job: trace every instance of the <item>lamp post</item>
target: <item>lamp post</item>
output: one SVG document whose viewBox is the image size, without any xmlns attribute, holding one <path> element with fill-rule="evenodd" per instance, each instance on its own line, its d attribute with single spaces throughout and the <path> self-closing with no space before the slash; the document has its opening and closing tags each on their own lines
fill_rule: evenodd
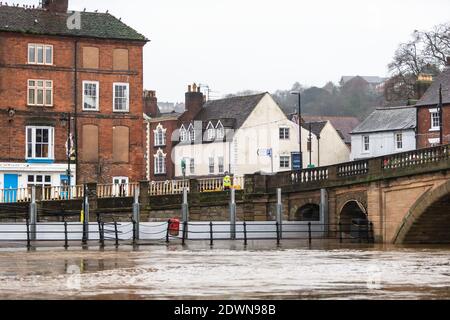
<svg viewBox="0 0 450 320">
<path fill-rule="evenodd" d="M 72 175 L 71 168 L 71 151 L 72 147 L 71 142 L 71 113 L 65 113 L 61 119 L 61 122 L 63 126 L 67 126 L 67 140 L 66 144 L 67 168 L 67 174 L 68 190 L 70 193 L 71 181 L 71 173 Z M 70 194 L 67 195 L 70 197 Z"/>
<path fill-rule="evenodd" d="M 300 166 L 300 170 L 302 170 L 303 166 L 302 147 L 302 129 L 301 110 L 301 92 L 299 91 L 294 91 L 290 93 L 293 95 L 297 95 L 298 97 L 298 115 L 299 135 L 299 148 Z"/>
</svg>

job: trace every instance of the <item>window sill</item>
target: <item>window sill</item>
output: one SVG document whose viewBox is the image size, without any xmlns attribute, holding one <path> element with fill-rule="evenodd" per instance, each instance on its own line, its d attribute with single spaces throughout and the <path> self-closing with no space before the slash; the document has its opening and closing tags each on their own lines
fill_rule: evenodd
<svg viewBox="0 0 450 320">
<path fill-rule="evenodd" d="M 54 105 L 33 105 L 27 104 L 27 107 L 43 108 L 54 108 Z"/>
<path fill-rule="evenodd" d="M 26 162 L 32 164 L 52 164 L 56 161 L 53 159 L 26 159 Z"/>
<path fill-rule="evenodd" d="M 440 130 L 440 128 L 432 128 L 428 131 L 431 132 L 439 132 Z"/>
<path fill-rule="evenodd" d="M 154 145 L 154 149 L 155 148 L 167 147 L 167 145 L 165 144 L 163 145 Z"/>
<path fill-rule="evenodd" d="M 128 113 L 131 111 L 127 110 L 122 110 L 124 111 L 118 110 L 113 110 L 113 113 Z"/>
<path fill-rule="evenodd" d="M 97 113 L 101 111 L 98 109 L 82 109 L 82 112 L 97 112 Z"/>
<path fill-rule="evenodd" d="M 167 176 L 167 173 L 154 173 L 154 176 Z"/>
</svg>

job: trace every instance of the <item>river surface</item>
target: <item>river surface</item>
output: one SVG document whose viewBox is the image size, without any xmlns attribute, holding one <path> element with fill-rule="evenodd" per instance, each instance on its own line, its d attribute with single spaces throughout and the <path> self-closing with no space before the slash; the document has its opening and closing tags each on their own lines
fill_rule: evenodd
<svg viewBox="0 0 450 320">
<path fill-rule="evenodd" d="M 55 248 L 40 248 L 28 252 L 22 248 L 0 248 L 0 299 L 450 299 L 450 246 L 422 247 L 404 247 L 318 244 L 312 248 L 293 242 L 285 242 L 279 247 L 270 242 L 253 242 L 245 249 L 241 243 L 224 242 L 215 244 L 211 249 L 208 243 L 198 242 L 183 247 L 177 244 L 141 246 L 137 249 L 128 246 L 110 247 L 101 250 L 97 247 L 61 249 Z"/>
</svg>

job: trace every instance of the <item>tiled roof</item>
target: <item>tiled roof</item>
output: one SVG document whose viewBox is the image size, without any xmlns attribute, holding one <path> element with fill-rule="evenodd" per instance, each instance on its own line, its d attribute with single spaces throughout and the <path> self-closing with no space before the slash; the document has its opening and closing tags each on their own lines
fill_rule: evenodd
<svg viewBox="0 0 450 320">
<path fill-rule="evenodd" d="M 247 96 L 240 96 L 217 100 L 208 101 L 197 115 L 194 120 L 206 122 L 208 121 L 222 119 L 235 119 L 235 129 L 240 128 L 244 123 L 248 117 L 261 100 L 267 93 Z"/>
<path fill-rule="evenodd" d="M 302 116 L 305 122 L 330 121 L 333 126 L 336 130 L 340 131 L 343 136 L 346 143 L 351 143 L 351 137 L 350 133 L 361 123 L 356 117 L 350 117 L 328 116 Z"/>
<path fill-rule="evenodd" d="M 74 12 L 60 13 L 56 13 L 41 9 L 26 9 L 22 7 L 4 6 L 0 6 L 0 31 L 25 33 L 30 34 L 64 36 L 84 37 L 93 38 L 141 41 L 148 41 L 147 38 L 108 13 L 102 13 L 80 12 L 81 28 L 68 28 L 68 18 L 74 14 Z"/>
<path fill-rule="evenodd" d="M 439 88 L 442 83 L 442 91 L 443 103 L 446 104 L 450 103 L 450 67 L 447 67 L 441 74 L 437 76 L 431 85 L 422 97 L 417 103 L 416 106 L 431 106 L 439 104 Z"/>
<path fill-rule="evenodd" d="M 326 126 L 327 122 L 328 121 L 322 121 L 320 122 L 304 122 L 302 125 L 303 128 L 309 131 L 309 130 L 311 126 L 311 131 L 314 135 L 319 136 L 320 136 L 323 129 Z"/>
<path fill-rule="evenodd" d="M 386 108 L 377 109 L 357 127 L 352 131 L 352 134 L 356 134 L 365 133 L 389 131 L 400 130 L 414 129 L 416 126 L 416 108 L 412 106 L 408 106 L 404 107 Z"/>
</svg>

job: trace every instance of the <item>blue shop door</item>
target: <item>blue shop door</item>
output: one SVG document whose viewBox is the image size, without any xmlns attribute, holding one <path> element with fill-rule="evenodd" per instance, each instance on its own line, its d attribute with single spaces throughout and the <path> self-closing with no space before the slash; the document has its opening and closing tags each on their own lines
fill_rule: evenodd
<svg viewBox="0 0 450 320">
<path fill-rule="evenodd" d="M 4 177 L 4 193 L 3 202 L 9 203 L 13 202 L 17 202 L 17 197 L 18 179 L 18 175 L 16 174 L 5 174 Z"/>
<path fill-rule="evenodd" d="M 62 187 L 61 189 L 61 193 L 60 195 L 61 199 L 68 199 L 69 197 L 69 179 L 67 175 L 61 175 L 60 178 L 60 186 Z"/>
</svg>

